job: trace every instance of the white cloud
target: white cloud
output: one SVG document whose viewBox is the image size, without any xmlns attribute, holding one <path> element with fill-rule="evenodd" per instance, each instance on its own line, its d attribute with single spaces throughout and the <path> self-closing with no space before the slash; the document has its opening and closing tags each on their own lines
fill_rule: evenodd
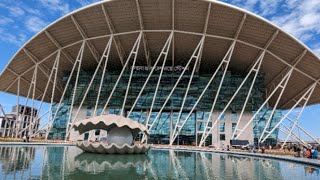
<svg viewBox="0 0 320 180">
<path fill-rule="evenodd" d="M 68 1 L 58 0 L 39 0 L 39 1 L 42 5 L 43 6 L 49 9 L 50 10 L 57 12 L 59 12 L 63 15 L 69 13 L 70 11 L 70 7 L 68 3 L 66 2 Z"/>
<path fill-rule="evenodd" d="M 82 6 L 86 6 L 93 3 L 100 1 L 101 0 L 75 0 Z"/>
<path fill-rule="evenodd" d="M 287 3 L 287 7 L 291 7 L 291 8 L 288 12 L 290 13 L 288 13 L 273 17 L 272 20 L 273 22 L 281 27 L 282 27 L 291 34 L 292 34 L 303 41 L 306 42 L 311 39 L 312 39 L 311 36 L 315 37 L 320 35 L 320 1 L 318 0 L 303 0 L 305 1 L 294 2 L 294 6 L 291 1 L 292 0 L 286 0 L 285 3 Z"/>
<path fill-rule="evenodd" d="M 27 38 L 23 33 L 15 34 L 10 33 L 5 31 L 5 30 L 0 28 L 0 32 L 1 36 L 0 37 L 0 41 L 7 43 L 12 44 L 19 46 L 20 46 L 26 42 L 26 38 Z"/>
<path fill-rule="evenodd" d="M 21 8 L 20 7 L 16 7 L 12 6 L 14 7 L 8 7 L 10 14 L 16 17 L 25 15 L 25 11 Z"/>
<path fill-rule="evenodd" d="M 14 21 L 14 20 L 10 18 L 2 16 L 0 16 L 0 25 L 7 25 L 7 24 L 15 22 Z"/>
<path fill-rule="evenodd" d="M 47 24 L 47 23 L 38 17 L 34 16 L 30 16 L 32 17 L 27 18 L 25 24 L 26 28 L 31 31 L 34 32 L 38 32 L 44 28 Z"/>
</svg>

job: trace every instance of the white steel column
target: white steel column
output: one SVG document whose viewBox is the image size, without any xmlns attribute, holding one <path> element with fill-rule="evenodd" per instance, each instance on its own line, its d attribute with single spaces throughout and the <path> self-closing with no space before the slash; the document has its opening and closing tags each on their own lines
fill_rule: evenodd
<svg viewBox="0 0 320 180">
<path fill-rule="evenodd" d="M 48 125 L 46 135 L 46 140 L 49 134 L 50 129 L 55 117 L 54 116 L 52 120 L 51 117 L 53 116 L 52 112 L 52 108 L 55 94 L 55 88 L 57 81 L 58 71 L 59 67 L 59 63 L 60 59 L 61 51 L 58 51 L 57 58 L 56 56 L 57 62 L 55 68 L 54 66 L 55 74 L 54 81 L 53 85 L 52 90 L 51 98 L 48 118 L 48 123 L 47 121 Z M 66 89 L 68 85 L 68 83 L 67 86 L 65 87 L 64 94 Z M 61 100 L 63 99 L 64 93 L 63 96 L 62 95 Z M 74 64 L 76 64 L 75 62 Z M 60 107 L 60 104 L 59 105 Z"/>
<path fill-rule="evenodd" d="M 106 58 L 106 63 L 108 60 L 109 54 L 112 42 L 112 37 L 110 37 L 107 44 L 102 56 L 101 56 L 98 64 L 93 75 L 89 84 L 84 94 L 80 104 L 74 116 L 71 120 L 71 126 L 68 128 L 67 128 L 65 140 L 67 140 L 68 137 L 70 133 L 70 129 L 71 129 L 75 121 L 82 106 L 88 94 L 94 80 L 95 79 L 99 69 L 102 63 L 104 58 Z M 107 56 L 106 54 L 107 52 Z"/>
<path fill-rule="evenodd" d="M 229 49 L 229 52 L 227 53 L 228 63 L 227 62 L 226 67 L 222 67 L 224 68 L 222 77 L 217 91 L 213 102 L 212 105 L 209 115 L 208 119 L 207 119 L 203 134 L 202 135 L 199 145 L 200 146 L 202 146 L 203 143 L 209 134 L 211 132 L 207 130 L 209 129 L 213 129 L 212 127 L 208 127 L 210 120 L 211 120 L 215 105 L 218 99 L 218 97 L 220 93 L 221 88 L 224 81 L 225 75 L 227 71 L 229 64 L 230 61 L 233 54 L 234 49 L 236 42 L 237 41 L 234 41 Z"/>
<path fill-rule="evenodd" d="M 146 80 L 139 93 L 137 97 L 128 114 L 127 113 L 127 117 L 129 117 L 133 110 L 135 106 L 143 92 L 146 86 L 156 67 L 162 56 L 164 56 L 164 62 L 166 59 L 167 55 L 169 52 L 170 45 L 173 39 L 173 31 L 169 36 L 158 57 L 149 74 Z"/>
<path fill-rule="evenodd" d="M 109 59 L 110 52 L 112 44 L 113 36 L 110 37 L 111 42 L 109 46 L 109 42 L 107 46 L 108 46 L 107 54 L 106 56 L 104 51 L 103 55 L 105 56 L 105 61 L 103 69 L 102 76 L 100 82 L 98 93 L 94 109 L 93 114 L 92 116 L 96 116 L 97 114 L 97 110 L 99 102 L 101 92 L 102 88 L 105 75 L 107 66 Z"/>
<path fill-rule="evenodd" d="M 33 83 L 33 89 L 32 102 L 30 119 L 30 123 L 29 134 L 31 138 L 33 133 L 34 121 L 32 120 L 36 119 L 34 117 L 34 109 L 35 93 L 37 80 L 38 70 L 39 66 L 37 64 L 35 71 L 35 79 Z"/>
<path fill-rule="evenodd" d="M 291 138 L 295 138 L 294 139 L 302 144 L 306 145 L 304 146 L 309 146 L 309 144 L 300 138 L 294 133 L 292 131 Z M 290 134 L 288 133 L 290 129 L 291 128 L 289 128 L 284 124 L 282 123 L 281 125 L 285 128 L 285 133 L 283 130 L 282 133 L 283 131 L 286 135 Z M 279 127 L 279 130 L 283 128 Z M 283 149 L 282 147 L 281 149 Z"/>
<path fill-rule="evenodd" d="M 241 111 L 235 127 L 234 131 L 233 131 L 231 139 L 234 139 L 235 134 L 242 118 L 244 112 L 248 101 L 251 95 L 251 92 L 253 88 L 255 81 L 260 69 L 265 53 L 265 52 L 264 50 L 258 59 L 259 63 L 258 68 L 254 69 L 255 73 L 253 81 L 251 84 L 251 85 L 246 98 L 242 109 Z M 258 64 L 253 65 L 255 66 Z"/>
<path fill-rule="evenodd" d="M 225 68 L 223 67 L 227 67 L 227 64 L 230 62 L 231 58 L 229 58 L 230 53 L 234 46 L 231 46 L 222 60 L 212 76 L 208 82 L 206 86 L 198 98 L 188 115 L 186 117 L 184 121 L 181 126 L 182 128 L 184 125 L 188 120 L 198 104 L 207 90 L 211 84 L 213 80 L 219 71 L 219 70 Z M 178 131 L 177 135 L 179 133 Z"/>
<path fill-rule="evenodd" d="M 17 83 L 17 98 L 16 117 L 17 124 L 16 125 L 15 138 L 19 137 L 18 136 L 18 131 L 20 130 L 21 122 L 22 121 L 19 116 L 20 98 L 20 78 L 19 76 Z M 1 129 L 1 125 L 0 127 Z"/>
<path fill-rule="evenodd" d="M 170 45 L 171 44 L 168 44 L 167 49 L 167 53 L 165 55 L 162 65 L 160 74 L 158 80 L 154 94 L 151 105 L 150 110 L 150 111 L 146 120 L 146 123 L 144 123 L 148 126 L 149 125 L 149 121 L 151 116 L 154 104 L 157 94 L 160 83 L 162 76 L 163 72 L 167 57 Z M 154 123 L 155 122 L 151 123 L 154 124 Z"/>
<path fill-rule="evenodd" d="M 77 57 L 70 74 L 67 82 L 65 86 L 64 90 L 62 94 L 59 102 L 55 112 L 51 121 L 50 120 L 50 116 L 52 115 L 49 115 L 49 122 L 47 130 L 46 139 L 47 139 L 52 126 L 52 122 L 54 121 L 56 117 L 62 102 L 64 98 L 66 92 L 68 88 L 69 84 L 71 80 L 75 69 L 80 59 L 82 59 L 84 50 L 85 42 L 83 41 L 79 51 Z M 53 99 L 53 96 L 52 97 Z M 52 107 L 52 104 L 51 105 Z M 68 124 L 67 125 L 68 127 Z"/>
<path fill-rule="evenodd" d="M 256 112 L 251 118 L 248 123 L 244 126 L 244 128 L 240 130 L 239 128 L 239 130 L 240 132 L 237 137 L 234 138 L 237 139 L 238 139 L 244 130 L 251 124 L 254 119 L 263 108 L 268 102 L 270 99 L 275 93 L 279 88 L 283 89 L 285 88 L 287 83 L 290 78 L 291 75 L 293 71 L 293 69 L 291 69 L 283 78 L 280 82 L 270 94 L 269 96 L 260 107 Z"/>
<path fill-rule="evenodd" d="M 25 112 L 28 105 L 28 101 L 30 96 L 31 90 L 32 86 L 33 87 L 36 76 L 36 72 L 38 67 L 36 64 L 35 69 L 33 73 L 33 76 L 31 81 L 30 84 L 28 91 L 28 93 L 26 99 L 25 105 L 21 116 L 22 117 L 22 121 L 24 121 L 25 117 Z"/>
<path fill-rule="evenodd" d="M 258 142 L 260 143 L 264 135 L 267 130 L 267 129 L 270 125 L 272 119 L 275 111 L 277 108 L 279 102 L 282 96 L 288 82 L 289 78 L 287 80 L 281 89 L 280 95 L 278 97 L 275 104 L 274 105 L 270 115 L 266 124 L 264 128 L 263 132 L 262 132 Z"/>
<path fill-rule="evenodd" d="M 193 69 L 189 80 L 185 94 L 183 98 L 183 100 L 180 109 L 175 126 L 173 133 L 173 137 L 171 137 L 170 141 L 170 145 L 172 145 L 176 137 L 177 137 L 181 130 L 183 126 L 180 125 L 180 120 L 185 103 L 185 102 L 187 98 L 188 94 L 192 81 L 194 74 L 199 64 L 197 63 L 200 61 L 203 49 L 204 44 L 205 36 L 203 36 L 200 42 L 201 44 L 199 48 L 198 47 L 198 52 L 191 58 L 195 58 L 195 61 Z M 177 135 L 176 136 L 177 127 L 178 129 Z M 209 7 L 211 7 L 210 5 Z"/>
<path fill-rule="evenodd" d="M 66 138 L 67 136 L 67 132 L 70 127 L 69 126 L 72 120 L 71 121 L 72 116 L 72 112 L 75 99 L 76 93 L 77 93 L 77 89 L 79 77 L 80 72 L 83 58 L 84 46 L 86 42 L 87 41 L 84 41 L 83 46 L 82 52 L 80 58 L 77 58 L 77 59 L 75 63 L 76 64 L 78 64 L 77 74 L 76 75 L 75 84 L 73 88 L 73 92 L 70 106 L 69 111 L 69 116 L 66 127 Z"/>
<path fill-rule="evenodd" d="M 201 139 L 199 146 L 200 146 L 204 143 L 206 139 L 213 130 L 213 129 L 221 117 L 225 112 L 239 92 L 242 88 L 245 83 L 251 74 L 254 72 L 254 77 L 251 83 L 249 91 L 248 91 L 246 99 L 243 107 L 241 113 L 241 117 L 247 102 L 251 94 L 252 89 L 254 85 L 255 81 L 261 66 L 265 53 L 265 51 L 263 51 L 258 59 L 252 66 L 250 70 L 238 88 L 229 101 L 225 106 L 223 110 L 221 111 L 219 115 L 215 120 L 209 130 L 207 130 L 208 125 L 210 121 L 209 122 L 210 118 L 206 123 L 206 127 Z"/>
<path fill-rule="evenodd" d="M 122 108 L 120 114 L 122 117 L 125 111 L 125 107 L 127 96 L 128 95 L 131 83 L 132 76 L 133 74 L 133 70 L 134 72 L 137 57 L 140 45 L 141 38 L 142 40 L 144 36 L 143 33 L 140 33 L 140 37 L 141 36 L 138 41 L 136 46 L 135 47 L 134 51 L 131 53 L 134 54 L 133 65 L 132 63 L 129 79 L 127 84 L 127 88 L 125 94 L 123 103 Z M 146 56 L 148 56 L 147 54 Z M 129 59 L 128 60 L 129 62 Z"/>
<path fill-rule="evenodd" d="M 120 74 L 111 92 L 104 106 L 100 115 L 102 115 L 106 109 L 117 86 L 124 72 L 128 65 L 131 58 L 132 54 L 136 54 L 134 55 L 136 56 L 138 52 L 141 39 L 142 35 L 142 32 L 140 32 L 130 53 L 127 59 L 125 64 L 124 65 Z"/>
<path fill-rule="evenodd" d="M 309 144 L 302 140 L 298 138 L 295 134 L 291 134 L 291 138 L 299 143 L 300 143 L 307 147 L 309 146 Z M 288 135 L 289 128 L 285 126 L 284 126 L 286 130 L 285 130 L 281 128 L 279 128 L 279 132 L 280 130 L 283 134 Z M 283 149 L 283 147 L 280 148 Z"/>
<path fill-rule="evenodd" d="M 181 74 L 175 84 L 171 91 L 167 97 L 160 110 L 159 111 L 152 124 L 147 124 L 148 131 L 149 130 L 151 130 L 153 126 L 160 116 L 163 110 L 170 98 L 173 93 L 178 85 L 186 70 L 189 66 L 193 59 L 197 59 L 198 55 L 199 57 L 199 53 L 200 47 L 201 47 L 203 43 L 203 39 L 201 39 L 194 51 L 192 55 L 187 63 L 184 68 Z"/>
<path fill-rule="evenodd" d="M 290 130 L 288 135 L 283 144 L 282 147 L 283 148 L 292 132 L 298 122 L 298 119 L 299 121 L 301 115 L 304 110 L 305 107 L 313 92 L 317 84 L 318 83 L 315 83 L 310 87 L 311 89 L 307 98 L 306 99 L 304 98 L 305 101 L 302 108 L 301 109 L 293 124 Z"/>
<path fill-rule="evenodd" d="M 302 100 L 304 100 L 305 101 L 303 106 L 296 120 L 300 118 L 300 116 L 302 113 L 307 103 L 310 98 L 313 91 L 316 85 L 316 81 L 303 95 L 294 105 L 281 119 L 272 130 L 268 132 L 268 133 L 261 142 L 264 142 L 277 127 L 282 123 L 291 112 L 294 109 L 299 105 Z"/>
<path fill-rule="evenodd" d="M 320 144 L 320 141 L 318 140 L 314 137 L 308 132 L 304 129 L 297 123 L 296 126 L 306 134 L 312 139 L 319 144 Z M 292 119 L 287 116 L 286 118 L 292 123 L 294 122 Z"/>
<path fill-rule="evenodd" d="M 55 77 L 53 81 L 52 92 L 51 94 L 52 96 L 53 97 L 55 93 L 54 92 L 56 91 L 54 91 L 56 87 L 56 78 L 58 71 L 59 62 L 60 58 L 60 51 L 58 51 L 56 58 L 54 62 L 52 71 L 51 71 L 43 94 L 39 105 L 37 111 L 38 109 L 38 113 L 37 116 L 31 118 L 32 123 L 29 124 L 25 129 L 20 132 L 19 133 L 20 135 L 26 128 L 31 127 L 33 129 L 32 125 L 35 123 L 39 122 L 38 121 L 43 115 L 42 116 L 38 118 L 38 116 L 42 108 L 42 106 L 45 96 L 46 96 L 49 85 L 52 82 L 51 79 L 54 71 L 55 73 Z M 53 101 L 53 98 L 51 100 L 51 104 L 49 105 L 52 105 Z M 49 107 L 51 108 L 51 106 Z M 45 114 L 47 114 L 46 112 Z M 17 134 L 18 136 L 18 132 Z"/>
</svg>

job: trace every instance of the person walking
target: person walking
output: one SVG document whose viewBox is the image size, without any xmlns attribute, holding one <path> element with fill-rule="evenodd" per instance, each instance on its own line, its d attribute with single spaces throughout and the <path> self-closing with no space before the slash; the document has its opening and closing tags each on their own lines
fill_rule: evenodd
<svg viewBox="0 0 320 180">
<path fill-rule="evenodd" d="M 312 158 L 314 159 L 318 159 L 318 151 L 315 147 L 312 153 Z"/>
<path fill-rule="evenodd" d="M 306 158 L 311 158 L 312 157 L 311 150 L 309 147 L 306 152 Z"/>
</svg>

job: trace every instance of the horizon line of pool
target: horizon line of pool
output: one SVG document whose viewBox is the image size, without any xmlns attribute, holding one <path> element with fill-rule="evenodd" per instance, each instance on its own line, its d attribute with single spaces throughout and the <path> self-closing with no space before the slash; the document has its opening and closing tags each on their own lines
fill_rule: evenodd
<svg viewBox="0 0 320 180">
<path fill-rule="evenodd" d="M 290 156 L 285 156 L 266 154 L 244 152 L 226 151 L 210 149 L 190 148 L 186 148 L 178 146 L 167 146 L 163 147 L 151 146 L 151 149 L 158 150 L 173 150 L 177 151 L 194 152 L 203 152 L 224 154 L 228 154 L 240 156 L 247 156 L 260 158 L 273 159 L 291 162 L 313 166 L 317 168 L 320 168 L 320 160 L 314 159 L 301 158 Z M 0 142 L 0 146 L 75 146 L 75 144 L 69 143 L 41 143 L 35 142 L 37 143 L 29 142 L 28 143 L 22 142 Z"/>
</svg>

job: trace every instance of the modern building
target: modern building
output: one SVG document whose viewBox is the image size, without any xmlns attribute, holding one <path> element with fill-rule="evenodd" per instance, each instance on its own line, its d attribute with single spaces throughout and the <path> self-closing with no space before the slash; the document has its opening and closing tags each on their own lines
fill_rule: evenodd
<svg viewBox="0 0 320 180">
<path fill-rule="evenodd" d="M 12 107 L 12 111 L 2 116 L 0 116 L 0 137 L 12 137 L 21 138 L 24 136 L 31 136 L 35 133 L 36 133 L 39 128 L 40 122 L 40 118 L 38 117 L 38 113 L 37 109 L 34 109 L 31 107 L 20 105 L 17 107 L 16 105 Z M 18 113 L 17 112 L 18 109 Z"/>
<path fill-rule="evenodd" d="M 279 128 L 283 121 L 288 119 L 291 109 L 319 103 L 320 98 L 319 78 L 320 60 L 311 50 L 296 39 L 268 21 L 249 12 L 219 1 L 185 0 L 115 0 L 96 3 L 66 15 L 42 30 L 24 45 L 15 55 L 0 76 L 0 90 L 50 104 L 48 124 L 48 138 L 68 139 L 89 138 L 88 133 L 80 136 L 70 129 L 75 122 L 94 116 L 105 114 L 116 114 L 128 117 L 147 125 L 151 135 L 148 143 L 189 144 L 223 146 L 228 145 L 231 139 L 238 140 L 247 140 L 251 143 L 259 143 L 276 144 Z M 292 121 L 299 122 L 300 115 Z M 288 137 L 294 136 L 292 132 L 288 132 Z M 93 135 L 98 135 L 100 131 L 95 131 Z M 281 114 L 284 109 L 289 113 Z"/>
</svg>

